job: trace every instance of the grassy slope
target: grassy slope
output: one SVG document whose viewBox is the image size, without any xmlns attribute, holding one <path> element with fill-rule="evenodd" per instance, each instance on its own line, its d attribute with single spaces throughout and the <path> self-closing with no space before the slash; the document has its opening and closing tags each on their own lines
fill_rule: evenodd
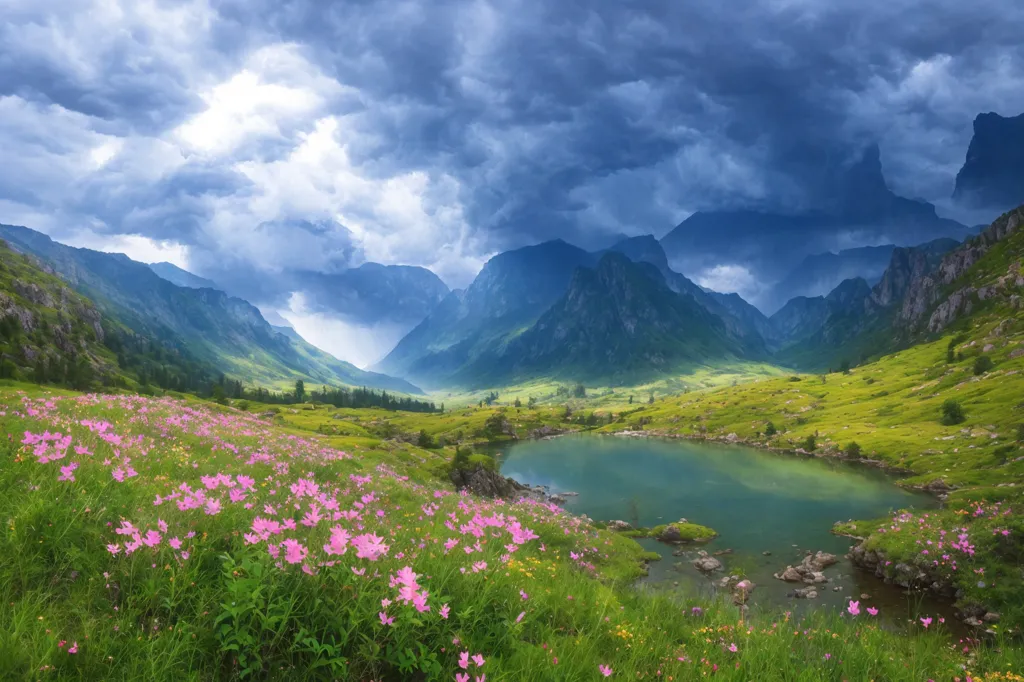
<svg viewBox="0 0 1024 682">
<path fill-rule="evenodd" d="M 482 654 L 485 663 L 468 669 L 491 680 L 602 680 L 598 665 L 609 665 L 614 679 L 692 679 L 706 675 L 735 680 L 951 679 L 967 668 L 976 679 L 993 679 L 1024 664 L 1018 649 L 969 646 L 967 654 L 941 634 L 916 626 L 904 635 L 879 628 L 867 617 L 816 615 L 798 625 L 781 613 L 738 622 L 734 606 L 684 604 L 630 589 L 642 552 L 631 540 L 594 529 L 555 508 L 533 504 L 506 505 L 454 495 L 433 477 L 437 456 L 409 445 L 396 452 L 348 441 L 348 457 L 321 440 L 231 410 L 129 396 L 102 398 L 51 393 L 35 399 L 11 387 L 0 390 L 4 431 L 16 437 L 0 439 L 0 512 L 5 524 L 0 551 L 0 676 L 4 679 L 154 679 L 197 680 L 251 676 L 270 679 L 451 680 L 460 672 L 459 653 Z M 319 484 L 319 502 L 359 517 L 300 524 L 271 539 L 297 541 L 309 552 L 300 562 L 275 564 L 263 539 L 247 537 L 254 517 L 303 520 L 318 500 L 290 487 L 301 478 Z M 358 557 L 354 546 L 330 557 L 323 549 L 335 524 L 355 534 L 376 532 L 390 548 L 376 561 Z M 229 476 L 236 495 L 244 485 L 239 474 L 253 479 L 245 498 L 234 502 L 213 478 L 198 509 L 181 510 L 176 500 L 153 501 L 186 485 L 206 490 L 200 477 Z M 416 573 L 418 584 L 429 593 L 426 613 L 400 602 L 388 578 L 407 565 Z M 21 444 L 25 432 L 70 434 L 71 441 L 63 457 L 47 462 L 55 445 Z M 133 535 L 114 532 L 127 521 L 152 543 L 126 555 Z M 510 515 L 540 536 L 515 544 Z M 476 514 L 493 520 L 476 538 L 469 530 Z M 72 461 L 74 480 L 57 480 Z M 448 553 L 442 544 L 450 538 L 460 543 Z M 210 497 L 220 501 L 220 509 L 211 514 Z"/>
<path fill-rule="evenodd" d="M 87 360 L 99 374 L 113 375 L 118 373 L 116 358 L 99 340 L 96 329 L 84 319 L 89 316 L 98 324 L 102 317 L 89 301 L 70 290 L 62 280 L 41 270 L 25 256 L 13 251 L 0 239 L 0 290 L 15 308 L 30 313 L 34 329 L 27 331 L 18 323 L 16 339 L 0 338 L 0 349 L 6 359 L 14 362 L 23 370 L 31 370 L 32 363 L 26 360 L 21 350 L 26 347 L 34 354 L 66 360 L 71 357 L 60 346 Z M 53 307 L 47 306 L 43 302 L 53 303 Z"/>
</svg>

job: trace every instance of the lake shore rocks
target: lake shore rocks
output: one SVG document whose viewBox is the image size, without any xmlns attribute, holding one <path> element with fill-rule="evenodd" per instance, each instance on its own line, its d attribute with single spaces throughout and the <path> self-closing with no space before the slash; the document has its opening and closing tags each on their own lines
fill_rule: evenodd
<svg viewBox="0 0 1024 682">
<path fill-rule="evenodd" d="M 723 566 L 719 560 L 711 556 L 706 552 L 702 550 L 698 552 L 698 557 L 692 561 L 693 566 L 703 573 L 709 574 L 715 571 L 722 570 Z"/>
<path fill-rule="evenodd" d="M 819 551 L 813 554 L 808 553 L 804 558 L 801 563 L 795 566 L 789 565 L 781 572 L 774 574 L 774 578 L 787 582 L 798 582 L 808 584 L 824 584 L 830 580 L 823 573 L 824 569 L 837 563 L 839 559 L 833 554 Z"/>
</svg>

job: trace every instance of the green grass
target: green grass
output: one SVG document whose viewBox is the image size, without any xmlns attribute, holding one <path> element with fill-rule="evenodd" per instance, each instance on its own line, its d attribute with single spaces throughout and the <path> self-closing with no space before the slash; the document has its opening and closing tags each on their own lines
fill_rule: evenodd
<svg viewBox="0 0 1024 682">
<path fill-rule="evenodd" d="M 603 680 L 598 666 L 610 666 L 613 679 L 839 680 L 928 680 L 964 676 L 994 680 L 1024 664 L 1020 650 L 1005 643 L 952 645 L 941 627 L 884 628 L 869 617 L 817 612 L 799 620 L 787 613 L 755 612 L 744 617 L 729 603 L 679 601 L 632 587 L 648 555 L 631 539 L 601 530 L 554 507 L 529 503 L 511 505 L 452 494 L 436 475 L 443 456 L 405 443 L 362 445 L 360 436 L 313 436 L 308 430 L 197 401 L 120 397 L 98 398 L 0 387 L 0 418 L 7 436 L 0 441 L 0 553 L 0 679 L 185 680 L 234 679 L 452 680 L 460 672 L 459 653 L 480 654 L 486 662 L 469 670 L 490 680 Z M 309 554 L 298 563 L 274 562 L 265 540 L 245 538 L 256 516 L 296 521 L 296 529 L 279 535 L 303 544 Z M 382 537 L 390 549 L 375 561 L 357 557 L 354 545 L 341 555 L 323 552 L 334 526 Z M 406 565 L 415 572 L 431 610 L 422 612 L 397 600 L 400 593 L 388 580 Z M 220 510 L 177 508 L 183 484 L 221 501 Z M 361 516 L 302 525 L 318 499 Z M 65 456 L 44 462 L 65 446 L 23 444 L 24 432 L 70 435 Z M 126 555 L 131 536 L 114 532 L 126 522 L 160 540 Z M 201 477 L 225 476 L 246 498 L 232 503 L 223 484 L 205 485 Z M 538 536 L 514 544 L 511 517 Z M 314 498 L 296 487 L 300 478 L 320 485 Z M 77 463 L 73 480 L 58 480 L 71 461 Z M 494 520 L 473 536 L 473 518 Z M 137 473 L 118 482 L 114 472 L 128 468 Z M 252 477 L 247 491 L 240 475 Z"/>
</svg>

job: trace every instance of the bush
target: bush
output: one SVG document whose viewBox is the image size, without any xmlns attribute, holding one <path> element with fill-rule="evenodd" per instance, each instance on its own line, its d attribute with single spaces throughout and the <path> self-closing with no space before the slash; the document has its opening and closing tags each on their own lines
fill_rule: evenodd
<svg viewBox="0 0 1024 682">
<path fill-rule="evenodd" d="M 809 435 L 802 441 L 801 446 L 805 451 L 811 452 L 816 449 L 816 436 L 812 434 Z"/>
<path fill-rule="evenodd" d="M 855 442 L 850 442 L 844 449 L 845 454 L 849 457 L 854 458 L 860 458 L 862 450 L 860 445 Z"/>
<path fill-rule="evenodd" d="M 246 400 L 240 400 L 235 402 L 234 406 L 238 409 L 242 411 L 247 411 L 250 405 L 250 403 Z"/>
<path fill-rule="evenodd" d="M 773 423 L 774 422 L 768 421 L 765 426 L 764 435 L 769 438 L 774 436 L 779 432 Z"/>
<path fill-rule="evenodd" d="M 793 382 L 799 382 L 802 380 L 801 377 L 797 376 L 790 376 L 788 380 L 788 381 Z"/>
<path fill-rule="evenodd" d="M 993 362 L 990 357 L 983 355 L 976 357 L 973 367 L 974 375 L 980 375 L 985 373 L 992 369 L 994 363 Z"/>
<path fill-rule="evenodd" d="M 422 428 L 417 437 L 417 445 L 422 448 L 429 449 L 435 447 L 435 442 L 431 435 L 424 430 Z"/>
<path fill-rule="evenodd" d="M 948 399 L 942 404 L 941 409 L 942 415 L 941 422 L 945 425 L 953 425 L 961 423 L 966 420 L 966 416 L 960 402 L 954 399 Z"/>
<path fill-rule="evenodd" d="M 1024 442 L 1024 423 L 1018 425 L 1017 430 L 1017 435 L 1016 440 L 1019 442 Z"/>
</svg>

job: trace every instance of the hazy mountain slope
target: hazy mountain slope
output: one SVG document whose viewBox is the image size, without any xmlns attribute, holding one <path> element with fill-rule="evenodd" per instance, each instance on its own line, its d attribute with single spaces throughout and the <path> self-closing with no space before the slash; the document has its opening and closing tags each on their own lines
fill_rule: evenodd
<svg viewBox="0 0 1024 682">
<path fill-rule="evenodd" d="M 444 385 L 452 375 L 484 353 L 492 353 L 500 349 L 511 337 L 533 324 L 565 291 L 577 267 L 595 262 L 594 255 L 560 240 L 502 253 L 489 260 L 467 290 L 451 292 L 420 324 L 415 327 L 375 369 L 394 375 L 404 376 L 424 386 Z"/>
<path fill-rule="evenodd" d="M 484 355 L 457 376 L 465 385 L 510 382 L 540 376 L 579 380 L 603 380 L 615 383 L 632 383 L 751 355 L 755 352 L 730 334 L 724 322 L 701 306 L 690 296 L 672 291 L 657 268 L 647 263 L 636 263 L 616 251 L 604 254 L 595 268 L 577 269 L 565 294 L 541 316 L 536 323 L 497 352 Z"/>
<path fill-rule="evenodd" d="M 65 246 L 40 233 L 22 227 L 0 226 L 0 235 L 18 249 L 25 250 L 44 260 L 72 286 L 93 301 L 100 309 L 138 333 L 154 338 L 176 340 L 193 355 L 242 380 L 261 383 L 288 382 L 300 378 L 326 383 L 338 383 L 416 393 L 416 387 L 403 380 L 362 371 L 307 344 L 280 334 L 271 327 L 251 304 L 214 289 L 195 289 L 179 287 L 157 275 L 148 266 L 134 261 L 121 254 L 110 254 Z"/>
<path fill-rule="evenodd" d="M 873 285 L 880 279 L 889 263 L 895 245 L 870 246 L 808 255 L 784 277 L 773 285 L 769 291 L 758 300 L 760 306 L 771 313 L 777 312 L 791 298 L 823 296 L 844 280 L 859 277 Z"/>
<path fill-rule="evenodd" d="M 1024 114 L 1013 117 L 1003 117 L 995 113 L 985 113 L 977 116 L 973 125 L 974 133 L 966 155 L 965 163 L 957 175 L 953 198 L 969 206 L 1003 210 L 1024 203 L 1024 165 L 1020 162 L 1024 154 Z"/>
<path fill-rule="evenodd" d="M 834 250 L 838 244 L 856 240 L 868 243 L 889 242 L 899 245 L 911 245 L 944 236 L 961 238 L 969 232 L 967 227 L 955 221 L 939 217 L 931 204 L 897 196 L 885 184 L 877 146 L 867 148 L 859 161 L 848 166 L 824 169 L 822 185 L 813 196 L 815 210 L 792 214 L 753 210 L 707 211 L 695 213 L 662 238 L 661 242 L 673 266 L 685 273 L 692 273 L 721 264 L 735 264 L 746 268 L 760 279 L 770 281 L 784 277 L 807 255 Z"/>
<path fill-rule="evenodd" d="M 151 263 L 148 266 L 151 270 L 164 279 L 180 287 L 197 288 L 204 288 L 223 289 L 211 280 L 198 276 L 171 263 L 167 262 Z"/>
<path fill-rule="evenodd" d="M 669 288 L 676 292 L 692 297 L 698 304 L 709 312 L 721 318 L 730 332 L 735 336 L 743 338 L 748 345 L 755 347 L 760 343 L 763 348 L 769 337 L 768 319 L 756 308 L 734 293 L 726 294 L 704 289 L 683 275 L 672 270 L 663 247 L 651 234 L 626 239 L 612 246 L 610 250 L 622 253 L 635 262 L 646 262 L 655 266 L 663 276 Z"/>
<path fill-rule="evenodd" d="M 418 323 L 451 292 L 443 281 L 428 269 L 414 266 L 386 265 L 369 262 L 339 273 L 302 272 L 294 275 L 296 289 L 304 291 L 307 297 L 306 304 L 313 309 L 335 313 L 348 320 L 370 325 L 388 321 Z"/>
<path fill-rule="evenodd" d="M 1021 262 L 1024 257 L 1024 241 L 1019 226 L 1024 215 L 1024 209 L 1018 208 L 1002 216 L 979 235 L 950 250 L 950 241 L 939 240 L 914 248 L 894 250 L 890 265 L 880 281 L 868 292 L 863 285 L 843 284 L 828 296 L 843 301 L 838 309 L 830 307 L 826 320 L 816 333 L 786 348 L 777 356 L 781 361 L 798 367 L 817 370 L 835 366 L 844 360 L 855 363 L 913 344 L 940 332 L 974 311 L 1002 306 L 1008 311 L 1020 310 L 1024 284 Z"/>
</svg>

